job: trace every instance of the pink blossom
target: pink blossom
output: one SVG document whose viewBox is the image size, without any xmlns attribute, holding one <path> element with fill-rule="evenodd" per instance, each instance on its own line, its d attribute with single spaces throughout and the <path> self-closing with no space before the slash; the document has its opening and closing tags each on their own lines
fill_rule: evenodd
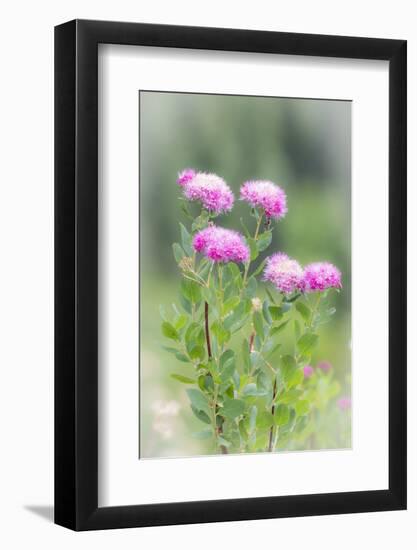
<svg viewBox="0 0 417 550">
<path fill-rule="evenodd" d="M 342 288 L 341 279 L 341 272 L 332 264 L 328 262 L 315 262 L 317 263 L 312 263 L 306 266 L 304 270 L 305 291 L 323 291 L 330 288 Z"/>
<path fill-rule="evenodd" d="M 201 202 L 204 208 L 217 214 L 230 211 L 232 209 L 234 201 L 234 196 L 230 188 L 224 180 L 215 174 L 211 174 L 202 172 L 196 172 L 191 169 L 187 169 L 180 173 L 177 181 L 182 186 L 184 195 L 187 200 Z"/>
<path fill-rule="evenodd" d="M 254 208 L 262 208 L 264 211 L 267 218 L 272 218 L 279 219 L 285 216 L 287 212 L 286 195 L 284 191 L 281 188 L 270 181 L 264 180 L 256 180 L 254 181 L 248 181 L 243 184 L 240 190 L 240 198 L 248 203 Z"/>
<path fill-rule="evenodd" d="M 282 293 L 289 294 L 297 290 L 303 290 L 303 271 L 300 265 L 296 260 L 289 258 L 286 254 L 279 252 L 267 258 L 263 279 L 272 282 L 277 289 Z"/>
<path fill-rule="evenodd" d="M 304 378 L 309 378 L 313 375 L 314 371 L 313 367 L 310 365 L 306 365 L 303 369 L 304 374 Z"/>
<path fill-rule="evenodd" d="M 351 408 L 351 398 L 348 396 L 342 396 L 337 402 L 337 404 L 340 410 L 345 411 Z"/>
<path fill-rule="evenodd" d="M 214 262 L 222 262 L 226 263 L 231 261 L 236 263 L 245 262 L 249 259 L 250 252 L 248 247 L 245 242 L 244 237 L 238 232 L 220 227 L 214 226 L 209 226 L 196 234 L 193 240 L 193 246 L 196 251 L 201 253 Z"/>
<path fill-rule="evenodd" d="M 303 368 L 304 374 L 304 378 L 310 378 L 310 376 L 313 376 L 314 372 L 314 370 L 312 366 L 311 365 L 307 365 Z"/>
<path fill-rule="evenodd" d="M 177 183 L 182 187 L 186 185 L 187 183 L 193 179 L 196 174 L 196 173 L 193 169 L 189 168 L 187 168 L 180 172 L 178 175 Z"/>
<path fill-rule="evenodd" d="M 328 373 L 333 368 L 332 364 L 326 361 L 322 361 L 318 363 L 317 368 L 318 368 L 323 371 L 321 372 Z"/>
</svg>

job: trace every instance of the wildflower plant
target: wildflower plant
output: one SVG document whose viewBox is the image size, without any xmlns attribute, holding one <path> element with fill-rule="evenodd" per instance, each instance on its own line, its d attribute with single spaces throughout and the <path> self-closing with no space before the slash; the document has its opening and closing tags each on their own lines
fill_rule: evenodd
<svg viewBox="0 0 417 550">
<path fill-rule="evenodd" d="M 250 234 L 243 222 L 244 234 L 221 226 L 216 219 L 230 212 L 234 203 L 234 194 L 224 179 L 214 174 L 186 169 L 178 175 L 177 182 L 182 193 L 182 210 L 189 222 L 188 228 L 180 222 L 180 242 L 173 243 L 173 252 L 181 274 L 179 300 L 170 316 L 161 308 L 163 336 L 171 342 L 163 348 L 181 362 L 192 365 L 193 376 L 179 372 L 170 376 L 186 386 L 191 412 L 201 421 L 202 429 L 194 437 L 211 440 L 214 453 L 272 452 L 278 449 L 291 447 L 290 443 L 303 437 L 311 439 L 315 424 L 315 410 L 321 407 L 317 385 L 330 384 L 321 368 L 311 366 L 312 355 L 318 343 L 322 325 L 329 322 L 336 311 L 331 305 L 332 295 L 342 289 L 341 272 L 329 262 L 314 263 L 304 267 L 282 251 L 267 252 L 271 245 L 274 228 L 287 214 L 287 198 L 283 189 L 269 181 L 248 181 L 240 188 L 240 199 L 248 204 L 248 214 L 254 218 L 255 233 Z M 335 399 L 341 389 L 334 383 L 325 395 Z M 196 217 L 190 213 L 188 202 L 198 203 L 201 208 Z M 292 334 L 292 344 L 288 348 L 288 333 Z M 347 397 L 338 408 L 346 409 Z M 253 269 L 255 259 L 259 264 Z"/>
</svg>

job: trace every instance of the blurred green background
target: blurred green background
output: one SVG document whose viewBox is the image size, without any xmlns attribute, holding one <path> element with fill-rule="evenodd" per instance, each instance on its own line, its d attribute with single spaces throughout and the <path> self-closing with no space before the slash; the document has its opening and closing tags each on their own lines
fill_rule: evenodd
<svg viewBox="0 0 417 550">
<path fill-rule="evenodd" d="M 180 210 L 180 189 L 176 182 L 177 173 L 187 167 L 218 174 L 226 180 L 238 199 L 240 184 L 249 179 L 269 179 L 281 186 L 287 193 L 288 213 L 275 227 L 273 241 L 267 252 L 283 251 L 304 264 L 313 261 L 331 261 L 342 270 L 343 290 L 334 300 L 337 311 L 331 323 L 321 328 L 320 344 L 311 364 L 324 360 L 333 364 L 332 376 L 341 384 L 341 395 L 350 395 L 351 216 L 351 103 L 346 101 L 230 96 L 157 92 L 140 92 L 140 306 L 141 321 L 140 394 L 140 458 L 206 454 L 210 452 L 205 441 L 194 440 L 190 435 L 203 427 L 191 412 L 184 386 L 169 377 L 172 372 L 188 374 L 190 368 L 162 349 L 161 342 L 159 304 L 168 309 L 173 302 L 177 302 L 180 275 L 172 254 L 172 243 L 179 240 L 179 220 L 188 227 L 189 223 Z M 228 216 L 220 216 L 215 223 L 241 231 L 240 218 L 249 226 L 254 225 L 246 204 L 237 199 L 233 211 Z M 330 422 L 329 433 L 322 433 L 322 447 L 336 446 L 338 422 Z M 333 407 L 333 415 L 341 414 Z"/>
</svg>

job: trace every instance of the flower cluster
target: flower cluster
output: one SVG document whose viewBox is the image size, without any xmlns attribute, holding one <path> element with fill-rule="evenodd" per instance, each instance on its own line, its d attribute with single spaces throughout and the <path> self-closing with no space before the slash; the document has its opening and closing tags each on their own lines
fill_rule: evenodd
<svg viewBox="0 0 417 550">
<path fill-rule="evenodd" d="M 330 288 L 341 288 L 341 273 L 335 266 L 327 262 L 309 264 L 304 270 L 296 260 L 290 258 L 281 251 L 267 258 L 266 265 L 264 271 L 264 280 L 269 281 L 275 286 L 278 291 L 284 294 L 290 294 L 296 291 L 306 292 L 323 291 Z"/>
<path fill-rule="evenodd" d="M 306 266 L 304 270 L 304 278 L 307 291 L 323 291 L 330 288 L 342 288 L 341 279 L 341 273 L 334 265 L 328 262 L 318 262 L 316 263 L 312 263 Z"/>
<path fill-rule="evenodd" d="M 240 190 L 240 198 L 248 203 L 254 208 L 259 208 L 263 209 L 267 218 L 281 219 L 287 213 L 286 194 L 280 187 L 269 181 L 263 180 L 259 180 L 257 181 L 248 181 L 244 183 Z"/>
<path fill-rule="evenodd" d="M 202 172 L 196 172 L 191 169 L 186 169 L 179 174 L 177 182 L 183 189 L 183 193 L 186 199 L 192 201 L 199 201 L 204 208 L 216 214 L 229 211 L 233 208 L 234 196 L 230 188 L 223 179 L 215 174 L 211 174 Z"/>
<path fill-rule="evenodd" d="M 269 257 L 266 262 L 266 266 L 264 270 L 264 280 L 272 282 L 277 289 L 282 293 L 289 294 L 297 290 L 302 290 L 304 287 L 303 270 L 297 261 L 290 258 L 284 253 L 279 252 Z"/>
<path fill-rule="evenodd" d="M 342 396 L 337 402 L 337 404 L 340 410 L 345 411 L 351 408 L 351 398 L 348 396 Z"/>
<path fill-rule="evenodd" d="M 193 240 L 193 246 L 196 251 L 203 254 L 212 261 L 226 263 L 231 261 L 236 263 L 245 262 L 249 259 L 249 249 L 242 235 L 238 232 L 213 225 L 206 228 L 197 233 Z"/>
<path fill-rule="evenodd" d="M 213 218 L 232 209 L 235 197 L 226 182 L 218 175 L 187 168 L 178 174 L 177 183 L 185 200 L 200 202 L 203 210 L 193 217 L 186 207 L 185 212 L 191 221 L 188 227 L 180 223 L 180 242 L 172 244 L 174 256 L 183 278 L 180 288 L 180 305 L 173 304 L 172 311 L 161 310 L 161 332 L 172 343 L 164 348 L 180 362 L 188 363 L 195 375 L 191 378 L 189 372 L 170 375 L 177 381 L 192 386 L 186 389 L 192 412 L 204 426 L 204 430 L 194 435 L 200 439 L 211 439 L 216 453 L 273 451 L 277 449 L 318 448 L 314 434 L 321 429 L 321 418 L 327 408 L 334 417 L 335 407 L 347 412 L 352 404 L 348 396 L 339 396 L 341 387 L 337 379 L 338 372 L 328 361 L 313 362 L 319 340 L 319 328 L 330 320 L 336 309 L 328 309 L 327 296 L 319 293 L 331 288 L 341 288 L 341 272 L 329 262 L 311 263 L 304 268 L 298 261 L 281 252 L 272 253 L 263 263 L 261 254 L 273 243 L 273 221 L 283 218 L 287 212 L 287 200 L 285 192 L 271 181 L 259 180 L 245 182 L 240 188 L 240 199 L 250 205 L 253 224 L 252 232 L 241 219 L 246 235 L 214 224 Z M 154 408 L 153 430 L 166 439 L 173 437 L 172 418 L 179 413 L 175 402 L 158 402 Z M 260 278 L 271 283 L 283 295 L 276 298 L 267 290 L 265 296 Z M 280 333 L 284 330 L 292 331 L 291 346 L 287 346 Z M 347 413 L 337 415 L 336 419 L 345 430 Z M 269 368 L 262 372 L 262 384 L 258 387 L 260 370 L 257 366 L 264 362 Z M 319 292 L 317 299 L 309 300 L 308 292 Z M 297 435 L 296 439 L 287 440 L 293 429 Z M 254 267 L 253 263 L 259 257 L 261 263 Z M 270 419 L 267 427 L 263 421 L 264 417 Z M 320 418 L 315 414 L 314 410 L 320 410 Z"/>
</svg>

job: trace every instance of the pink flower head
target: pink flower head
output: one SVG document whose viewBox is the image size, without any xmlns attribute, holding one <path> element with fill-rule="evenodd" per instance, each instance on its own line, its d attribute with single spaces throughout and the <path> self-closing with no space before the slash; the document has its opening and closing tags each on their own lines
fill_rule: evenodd
<svg viewBox="0 0 417 550">
<path fill-rule="evenodd" d="M 182 186 L 184 195 L 187 200 L 201 202 L 204 208 L 217 214 L 230 211 L 232 209 L 234 201 L 234 196 L 230 188 L 223 179 L 215 174 L 210 174 L 202 172 L 195 172 L 188 168 L 179 174 L 178 183 Z"/>
<path fill-rule="evenodd" d="M 317 366 L 322 372 L 327 373 L 331 371 L 333 367 L 332 368 L 332 364 L 326 361 L 320 361 Z"/>
<path fill-rule="evenodd" d="M 270 181 L 262 180 L 256 181 L 248 181 L 243 184 L 240 190 L 240 198 L 248 203 L 254 208 L 258 207 L 263 209 L 267 218 L 272 218 L 279 219 L 285 216 L 287 212 L 286 195 L 284 191 L 281 188 Z"/>
<path fill-rule="evenodd" d="M 345 411 L 351 408 L 351 398 L 347 396 L 342 396 L 337 402 L 337 404 L 340 410 Z"/>
<path fill-rule="evenodd" d="M 279 252 L 267 258 L 263 279 L 272 282 L 279 292 L 289 294 L 297 290 L 303 290 L 303 271 L 300 265 L 297 261 L 290 258 L 284 253 Z"/>
<path fill-rule="evenodd" d="M 196 234 L 193 240 L 193 246 L 196 251 L 201 253 L 214 262 L 222 262 L 226 263 L 231 261 L 236 263 L 245 262 L 249 259 L 250 253 L 248 248 L 242 235 L 235 231 L 215 226 L 209 226 Z"/>
<path fill-rule="evenodd" d="M 196 174 L 196 173 L 193 169 L 189 168 L 185 169 L 181 172 L 178 175 L 177 183 L 182 187 L 184 186 L 193 179 Z"/>
<path fill-rule="evenodd" d="M 341 271 L 332 264 L 328 262 L 315 262 L 317 263 L 312 263 L 306 266 L 304 270 L 304 279 L 306 291 L 323 291 L 330 288 L 342 288 L 341 279 Z"/>
<path fill-rule="evenodd" d="M 306 365 L 303 369 L 304 374 L 304 378 L 309 378 L 313 375 L 314 371 L 313 367 L 310 365 Z"/>
</svg>

